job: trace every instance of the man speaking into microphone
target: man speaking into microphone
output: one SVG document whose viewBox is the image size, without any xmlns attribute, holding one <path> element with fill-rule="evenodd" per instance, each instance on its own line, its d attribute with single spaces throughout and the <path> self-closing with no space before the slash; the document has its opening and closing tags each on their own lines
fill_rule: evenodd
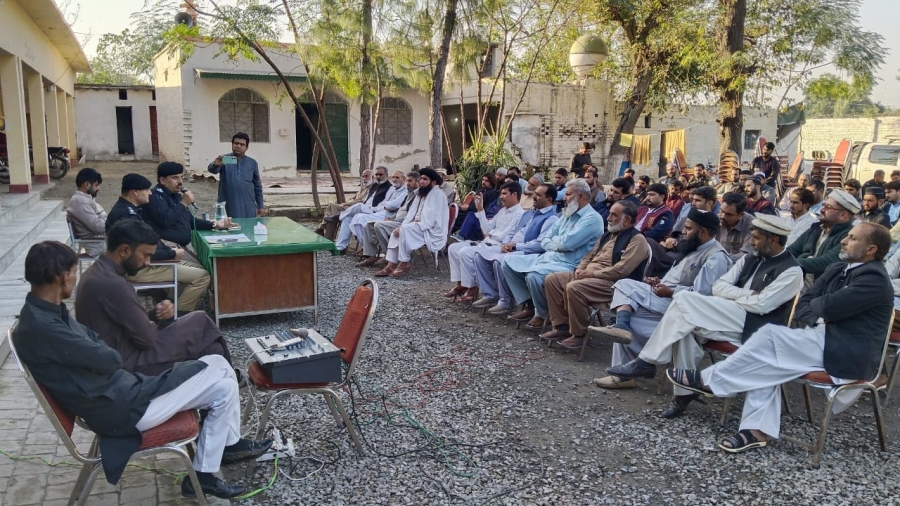
<svg viewBox="0 0 900 506">
<path fill-rule="evenodd" d="M 158 166 L 157 171 L 158 184 L 153 188 L 149 202 L 142 206 L 143 215 L 163 241 L 176 245 L 182 248 L 186 247 L 191 241 L 191 229 L 201 230 L 226 229 L 230 226 L 230 218 L 214 222 L 194 217 L 189 208 L 194 202 L 194 195 L 189 191 L 184 190 L 183 183 L 184 166 L 174 162 L 164 162 Z"/>
</svg>

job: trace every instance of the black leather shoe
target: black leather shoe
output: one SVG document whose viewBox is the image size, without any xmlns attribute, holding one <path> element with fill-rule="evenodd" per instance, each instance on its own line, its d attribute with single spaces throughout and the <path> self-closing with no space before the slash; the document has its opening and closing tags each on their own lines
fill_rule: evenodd
<svg viewBox="0 0 900 506">
<path fill-rule="evenodd" d="M 231 499 L 248 493 L 248 488 L 240 485 L 229 485 L 223 480 L 214 476 L 204 478 L 201 482 L 201 488 L 204 495 L 210 495 L 224 499 Z M 181 494 L 185 497 L 195 497 L 196 495 L 190 477 L 186 476 L 183 480 L 181 486 Z"/>
<path fill-rule="evenodd" d="M 698 398 L 700 395 L 695 393 L 683 396 L 675 396 L 670 404 L 660 415 L 660 417 L 667 419 L 675 418 L 683 414 L 690 403 Z"/>
<path fill-rule="evenodd" d="M 270 439 L 263 439 L 256 441 L 246 439 L 242 439 L 237 443 L 224 449 L 221 465 L 229 465 L 243 461 L 255 459 L 267 452 L 274 442 Z"/>
<path fill-rule="evenodd" d="M 619 366 L 607 368 L 607 372 L 612 375 L 622 378 L 646 378 L 651 379 L 656 376 L 656 366 L 640 359 L 639 357 L 627 363 Z"/>
</svg>

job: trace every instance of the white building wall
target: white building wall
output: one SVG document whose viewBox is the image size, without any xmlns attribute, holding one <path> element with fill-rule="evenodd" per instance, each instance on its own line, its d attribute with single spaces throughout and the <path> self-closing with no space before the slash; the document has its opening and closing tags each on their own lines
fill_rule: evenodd
<svg viewBox="0 0 900 506">
<path fill-rule="evenodd" d="M 149 108 L 155 105 L 152 90 L 126 89 L 127 100 L 119 100 L 119 89 L 88 89 L 78 87 L 75 94 L 76 128 L 79 134 L 79 145 L 89 161 L 144 160 L 153 160 L 151 137 Z M 116 114 L 116 107 L 130 107 L 132 111 L 132 121 L 135 149 L 134 155 L 120 155 L 118 151 L 118 136 Z"/>
<path fill-rule="evenodd" d="M 711 162 L 717 165 L 720 153 L 719 140 L 719 128 L 716 122 L 719 112 L 717 106 L 691 106 L 683 111 L 674 107 L 662 113 L 651 113 L 651 128 L 644 128 L 643 116 L 635 129 L 634 135 L 651 135 L 651 162 L 647 165 L 633 165 L 638 175 L 645 174 L 653 176 L 658 175 L 661 144 L 661 133 L 673 130 L 685 129 L 685 156 L 688 164 L 692 166 L 698 163 L 707 164 Z M 773 109 L 752 108 L 744 107 L 744 130 L 759 130 L 762 136 L 775 143 L 777 131 L 777 112 Z M 744 150 L 741 157 L 742 161 L 750 161 L 755 157 L 754 149 Z M 741 142 L 743 143 L 744 136 L 742 131 Z"/>
<path fill-rule="evenodd" d="M 414 165 L 418 164 L 420 168 L 430 165 L 428 138 L 428 129 L 429 99 L 412 90 L 406 89 L 393 96 L 404 99 L 412 109 L 412 128 L 411 145 L 378 145 L 376 149 L 374 166 L 384 165 L 391 170 L 411 171 Z M 349 137 L 350 143 L 350 157 L 351 173 L 355 175 L 359 174 L 359 148 L 360 144 L 359 115 L 360 108 L 359 101 L 355 101 L 351 104 Z"/>
<path fill-rule="evenodd" d="M 156 94 L 159 150 L 159 161 L 170 161 L 185 164 L 185 144 L 183 122 L 183 100 L 181 72 L 178 67 L 180 53 L 169 54 L 164 51 L 158 54 L 154 62 L 155 71 L 154 80 Z"/>
<path fill-rule="evenodd" d="M 292 102 L 283 85 L 278 81 L 196 78 L 196 69 L 273 73 L 267 63 L 243 60 L 235 61 L 216 55 L 217 47 L 199 47 L 181 68 L 177 66 L 180 56 L 160 52 L 155 61 L 155 83 L 157 90 L 157 111 L 159 126 L 160 159 L 176 161 L 197 172 L 205 171 L 209 162 L 219 155 L 231 151 L 230 140 L 219 141 L 218 99 L 233 88 L 250 88 L 265 97 L 269 104 L 269 143 L 252 140 L 247 154 L 257 160 L 263 177 L 294 177 L 297 165 L 295 113 Z M 378 145 L 374 163 L 409 172 L 415 164 L 422 166 L 429 164 L 428 145 L 428 99 L 411 90 L 404 90 L 398 95 L 411 105 L 413 121 L 411 145 Z M 359 101 L 350 101 L 348 115 L 348 141 L 350 173 L 357 176 L 359 172 Z M 303 71 L 299 60 L 288 55 L 270 53 L 280 70 L 295 74 Z M 305 83 L 294 83 L 293 88 L 298 96 L 307 90 Z"/>
<path fill-rule="evenodd" d="M 17 0 L 0 1 L 0 50 L 11 53 L 21 58 L 24 64 L 43 75 L 48 80 L 56 80 L 52 82 L 71 96 L 74 92 L 75 72 L 71 69 L 69 64 L 50 40 L 25 11 L 20 6 Z"/>
</svg>

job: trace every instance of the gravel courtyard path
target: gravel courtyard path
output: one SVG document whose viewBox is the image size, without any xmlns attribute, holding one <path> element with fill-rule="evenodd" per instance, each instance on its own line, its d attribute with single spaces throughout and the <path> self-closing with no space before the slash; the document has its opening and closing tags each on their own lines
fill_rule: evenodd
<svg viewBox="0 0 900 506">
<path fill-rule="evenodd" d="M 721 401 L 694 405 L 678 420 L 662 420 L 655 415 L 667 404 L 671 389 L 658 396 L 656 381 L 644 380 L 635 390 L 603 391 L 590 382 L 609 365 L 611 345 L 593 342 L 583 363 L 577 362 L 574 354 L 540 346 L 535 332 L 504 325 L 500 319 L 443 298 L 440 293 L 450 287 L 444 267 L 440 273 L 419 261 L 409 279 L 379 281 L 380 301 L 359 368 L 360 389 L 353 392 L 356 419 L 367 444 L 367 457 L 357 455 L 345 430 L 339 432 L 320 396 L 292 397 L 278 402 L 269 421 L 297 443 L 299 458 L 279 462 L 279 474 L 272 487 L 245 502 L 249 504 L 891 504 L 898 502 L 898 464 L 893 452 L 879 452 L 870 402 L 865 399 L 832 421 L 820 470 L 811 468 L 808 450 L 781 440 L 764 449 L 730 456 L 715 448 L 721 438 L 736 432 L 742 403 L 738 399 L 724 428 L 718 426 Z M 360 281 L 374 272 L 354 267 L 356 257 L 319 255 L 320 319 L 316 326 L 310 313 L 222 320 L 222 328 L 243 363 L 247 355 L 242 339 L 289 326 L 313 327 L 333 337 L 350 295 Z M 784 415 L 783 432 L 812 440 L 817 431 L 805 421 L 799 387 L 789 390 L 794 415 Z M 886 409 L 889 444 L 899 444 L 897 400 Z M 245 481 L 256 488 L 267 483 L 275 471 L 272 464 L 258 466 Z M 816 392 L 814 407 L 821 413 L 823 396 Z"/>
</svg>

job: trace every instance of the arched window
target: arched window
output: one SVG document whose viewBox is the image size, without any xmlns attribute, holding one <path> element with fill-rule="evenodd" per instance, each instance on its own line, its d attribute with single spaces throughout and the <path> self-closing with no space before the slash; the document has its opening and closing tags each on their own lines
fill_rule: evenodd
<svg viewBox="0 0 900 506">
<path fill-rule="evenodd" d="M 412 110 L 408 103 L 404 100 L 400 98 L 382 98 L 377 136 L 376 137 L 376 143 L 384 145 L 408 145 L 412 144 Z"/>
<path fill-rule="evenodd" d="M 220 98 L 218 103 L 220 142 L 230 142 L 234 134 L 238 132 L 244 132 L 249 134 L 252 143 L 270 143 L 269 124 L 269 105 L 263 96 L 254 90 L 243 88 L 237 88 L 229 91 Z"/>
</svg>

